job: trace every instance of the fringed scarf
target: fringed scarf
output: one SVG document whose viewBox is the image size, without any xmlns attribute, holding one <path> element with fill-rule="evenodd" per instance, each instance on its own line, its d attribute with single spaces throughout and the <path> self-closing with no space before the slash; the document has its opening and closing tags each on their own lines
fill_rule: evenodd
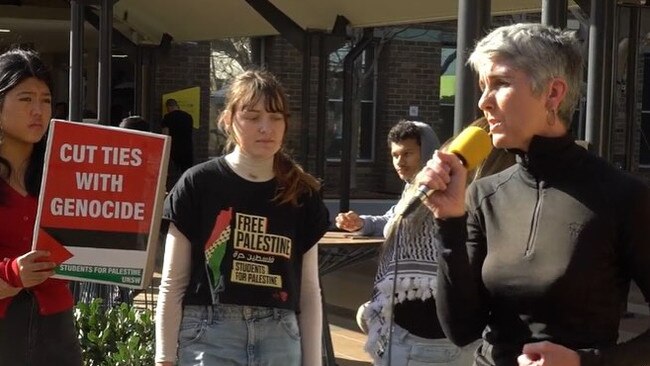
<svg viewBox="0 0 650 366">
<path fill-rule="evenodd" d="M 432 213 L 422 204 L 416 211 L 407 217 L 400 220 L 395 217 L 391 219 L 387 225 L 393 226 L 384 232 L 390 232 L 380 254 L 378 268 L 374 283 L 373 296 L 363 315 L 368 327 L 368 336 L 365 349 L 374 359 L 376 365 L 380 363 L 377 354 L 378 343 L 387 341 L 392 314 L 391 303 L 391 293 L 394 297 L 394 304 L 400 303 L 406 300 L 425 300 L 435 296 L 437 287 L 437 271 L 436 252 L 434 244 L 434 219 Z M 397 281 L 395 291 L 393 295 L 393 282 L 395 267 L 395 248 L 397 248 Z M 399 206 L 396 212 L 401 212 Z"/>
</svg>

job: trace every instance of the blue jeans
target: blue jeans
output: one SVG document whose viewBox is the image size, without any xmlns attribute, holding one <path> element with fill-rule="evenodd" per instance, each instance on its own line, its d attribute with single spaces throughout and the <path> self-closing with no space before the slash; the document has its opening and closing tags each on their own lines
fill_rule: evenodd
<svg viewBox="0 0 650 366">
<path fill-rule="evenodd" d="M 179 333 L 179 366 L 301 366 L 301 341 L 296 314 L 292 310 L 220 304 L 211 306 L 185 306 Z"/>
<path fill-rule="evenodd" d="M 0 364 L 27 366 L 37 365 L 82 366 L 82 356 L 80 347 L 71 309 L 51 315 L 40 315 L 37 301 L 28 290 L 23 290 L 13 298 L 4 318 L 0 320 Z"/>
<path fill-rule="evenodd" d="M 429 339 L 423 338 L 410 334 L 409 332 L 395 324 L 393 332 L 391 355 L 391 366 L 431 366 L 436 365 L 471 366 L 474 359 L 474 344 L 461 348 L 457 347 L 446 338 L 436 339 Z M 381 360 L 381 366 L 387 365 L 388 350 L 386 349 Z"/>
</svg>

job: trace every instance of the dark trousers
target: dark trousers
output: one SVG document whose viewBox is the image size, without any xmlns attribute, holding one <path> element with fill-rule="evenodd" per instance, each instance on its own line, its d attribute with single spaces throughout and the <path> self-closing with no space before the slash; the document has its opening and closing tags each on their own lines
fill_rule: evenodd
<svg viewBox="0 0 650 366">
<path fill-rule="evenodd" d="M 60 313 L 45 316 L 39 314 L 38 303 L 31 293 L 23 289 L 12 301 L 4 319 L 0 319 L 0 364 L 16 366 L 54 365 L 61 366 L 82 366 L 82 361 L 81 351 L 71 309 Z"/>
</svg>

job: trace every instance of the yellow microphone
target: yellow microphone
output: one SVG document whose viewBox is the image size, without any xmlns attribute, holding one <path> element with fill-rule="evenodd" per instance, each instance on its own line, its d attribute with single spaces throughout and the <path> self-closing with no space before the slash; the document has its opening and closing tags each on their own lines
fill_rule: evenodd
<svg viewBox="0 0 650 366">
<path fill-rule="evenodd" d="M 474 126 L 469 126 L 462 131 L 448 146 L 444 151 L 453 153 L 458 156 L 465 168 L 469 171 L 475 168 L 488 156 L 492 149 L 492 143 L 489 134 L 482 128 Z M 405 217 L 412 212 L 425 200 L 426 200 L 433 191 L 424 185 L 422 185 L 408 203 L 401 215 Z"/>
</svg>

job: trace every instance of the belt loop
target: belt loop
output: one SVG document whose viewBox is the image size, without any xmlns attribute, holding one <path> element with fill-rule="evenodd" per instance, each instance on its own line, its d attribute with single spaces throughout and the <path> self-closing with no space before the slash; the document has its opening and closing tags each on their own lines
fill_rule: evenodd
<svg viewBox="0 0 650 366">
<path fill-rule="evenodd" d="M 273 318 L 274 320 L 278 320 L 281 319 L 281 314 L 280 310 L 276 308 L 272 308 L 273 312 Z"/>
</svg>

